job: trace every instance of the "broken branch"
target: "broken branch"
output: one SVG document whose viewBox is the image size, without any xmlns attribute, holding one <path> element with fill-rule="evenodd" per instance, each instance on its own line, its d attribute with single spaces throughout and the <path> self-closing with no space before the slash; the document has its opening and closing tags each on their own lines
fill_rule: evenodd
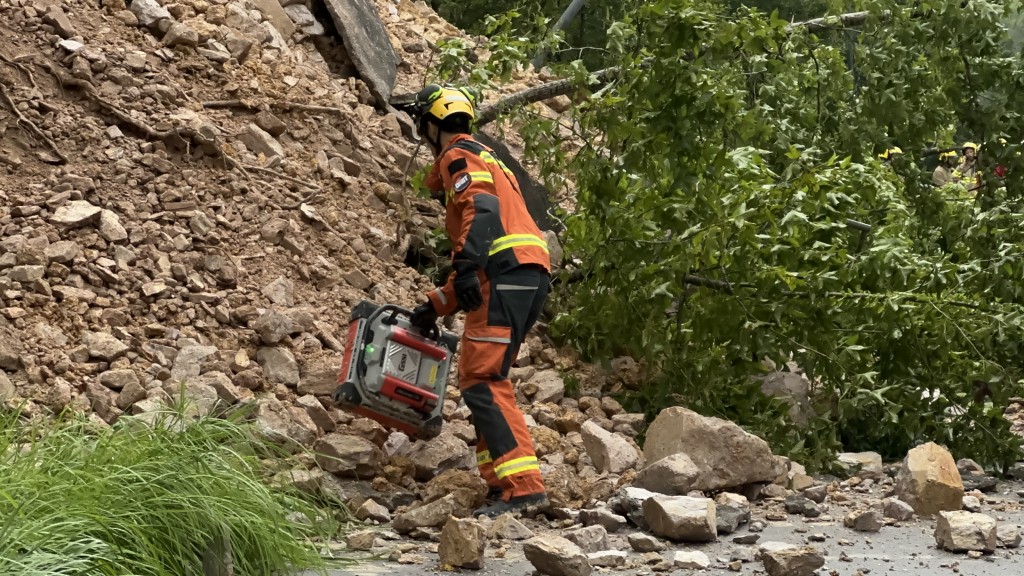
<svg viewBox="0 0 1024 576">
<path fill-rule="evenodd" d="M 23 115 L 13 100 L 8 93 L 6 84 L 0 81 L 0 95 L 9 107 L 17 119 L 18 125 L 46 144 L 54 153 L 58 157 L 62 164 L 68 162 L 68 158 L 61 152 L 54 141 L 50 138 L 34 123 Z"/>
</svg>

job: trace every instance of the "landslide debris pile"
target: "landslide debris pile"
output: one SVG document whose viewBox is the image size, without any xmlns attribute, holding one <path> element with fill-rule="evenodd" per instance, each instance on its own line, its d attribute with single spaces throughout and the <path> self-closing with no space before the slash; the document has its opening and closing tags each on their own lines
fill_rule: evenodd
<svg viewBox="0 0 1024 576">
<path fill-rule="evenodd" d="M 185 394 L 197 414 L 216 414 L 240 405 L 252 405 L 259 428 L 272 440 L 335 455 L 310 464 L 316 471 L 375 480 L 375 487 L 399 495 L 449 468 L 470 469 L 472 432 L 454 387 L 444 413 L 452 420 L 439 440 L 406 446 L 376 423 L 331 407 L 350 308 L 363 299 L 413 306 L 431 286 L 427 279 L 402 263 L 410 242 L 408 229 L 438 226 L 437 208 L 410 197 L 404 188 L 405 168 L 430 161 L 403 136 L 403 118 L 387 112 L 356 73 L 322 5 L 266 0 L 101 1 L 0 0 L 0 201 L 0 400 L 32 417 L 79 409 L 108 424 L 125 414 L 146 415 Z M 636 436 L 644 420 L 608 399 L 563 399 L 564 384 L 556 371 L 575 365 L 534 334 L 515 365 L 522 402 L 533 402 L 539 437 L 561 502 L 578 504 L 613 490 L 615 481 L 590 470 L 579 433 L 585 419 L 598 416 L 603 431 Z M 394 91 L 416 90 L 437 38 L 459 33 L 423 4 L 382 2 L 376 6 L 400 60 Z"/>
</svg>

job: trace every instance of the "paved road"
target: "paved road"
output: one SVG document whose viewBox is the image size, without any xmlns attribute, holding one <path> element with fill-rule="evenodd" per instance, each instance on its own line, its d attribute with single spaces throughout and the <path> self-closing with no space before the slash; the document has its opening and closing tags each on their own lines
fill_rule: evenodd
<svg viewBox="0 0 1024 576">
<path fill-rule="evenodd" d="M 1024 575 L 1024 549 L 1010 550 L 999 549 L 995 554 L 975 560 L 961 554 L 954 554 L 936 549 L 933 536 L 934 520 L 917 519 L 899 526 L 886 526 L 878 533 L 869 534 L 854 532 L 841 526 L 841 521 L 820 522 L 806 521 L 794 515 L 786 522 L 771 522 L 761 535 L 760 542 L 775 541 L 797 544 L 805 543 L 809 534 L 825 534 L 826 542 L 811 543 L 826 553 L 826 566 L 817 574 L 851 576 L 859 571 L 864 574 L 891 574 L 913 576 L 939 576 L 956 574 L 970 576 L 1001 576 Z M 431 560 L 421 565 L 402 565 L 391 562 L 370 561 L 354 567 L 329 572 L 330 576 L 374 576 L 379 575 L 414 576 L 441 572 L 436 560 L 437 556 L 429 551 L 425 542 L 418 552 Z M 731 542 L 732 535 L 712 544 L 680 546 L 662 553 L 669 559 L 673 550 L 702 550 L 715 562 L 711 569 L 698 573 L 718 576 L 763 573 L 763 565 L 759 561 L 744 563 L 740 572 L 728 571 L 725 566 L 733 548 L 740 547 Z M 485 568 L 479 571 L 465 571 L 482 576 L 530 576 L 534 568 L 524 559 L 520 546 L 513 546 L 504 559 L 493 558 L 494 548 L 489 548 Z M 1024 511 L 1000 512 L 987 505 L 983 511 L 999 521 L 1024 527 Z M 1000 494 L 991 495 L 1009 502 L 1020 502 L 1016 492 L 1024 487 L 1019 485 L 1000 484 Z M 606 571 L 613 575 L 638 576 L 653 574 L 649 568 L 640 567 Z M 612 549 L 629 550 L 624 534 L 610 535 Z M 677 570 L 667 574 L 679 576 L 698 572 L 687 570 Z M 594 574 L 600 574 L 604 569 L 595 569 Z M 839 559 L 844 552 L 846 560 Z"/>
</svg>

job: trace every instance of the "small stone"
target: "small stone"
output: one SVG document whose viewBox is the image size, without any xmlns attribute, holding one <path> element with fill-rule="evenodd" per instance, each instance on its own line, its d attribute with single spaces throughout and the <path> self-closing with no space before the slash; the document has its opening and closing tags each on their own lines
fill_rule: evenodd
<svg viewBox="0 0 1024 576">
<path fill-rule="evenodd" d="M 90 356 L 108 362 L 116 360 L 127 353 L 129 347 L 113 336 L 104 332 L 88 332 L 83 337 L 83 342 L 87 349 Z"/>
<path fill-rule="evenodd" d="M 98 222 L 98 229 L 100 236 L 109 242 L 122 242 L 128 238 L 127 232 L 120 222 L 119 216 L 110 210 L 102 210 Z"/>
<path fill-rule="evenodd" d="M 859 453 L 843 453 L 838 456 L 838 461 L 846 470 L 849 475 L 856 475 L 862 478 L 880 478 L 884 476 L 883 463 L 881 456 L 875 452 L 861 452 Z"/>
<path fill-rule="evenodd" d="M 542 574 L 546 574 L 550 576 L 589 576 L 593 570 L 587 558 L 579 547 L 567 539 L 552 535 L 536 536 L 523 544 L 524 554 L 529 562 Z"/>
<path fill-rule="evenodd" d="M 360 290 L 368 290 L 372 285 L 372 281 L 367 277 L 365 273 L 358 269 L 351 269 L 342 273 L 342 277 L 353 287 Z"/>
<path fill-rule="evenodd" d="M 755 544 L 760 539 L 760 535 L 756 533 L 750 533 L 735 537 L 732 539 L 732 543 L 748 545 Z"/>
<path fill-rule="evenodd" d="M 481 569 L 484 564 L 484 556 L 487 540 L 484 528 L 475 520 L 467 518 L 459 519 L 452 517 L 446 523 L 442 529 L 438 551 L 441 564 L 456 567 L 474 569 Z"/>
<path fill-rule="evenodd" d="M 100 374 L 99 378 L 99 382 L 105 386 L 114 390 L 120 390 L 132 384 L 139 384 L 139 378 L 135 371 L 130 369 L 117 369 L 115 370 L 109 370 Z"/>
<path fill-rule="evenodd" d="M 157 0 L 133 0 L 129 8 L 138 20 L 139 25 L 146 27 L 152 26 L 164 19 L 171 19 L 171 15 L 168 10 L 161 5 Z"/>
<path fill-rule="evenodd" d="M 279 118 L 270 112 L 266 111 L 261 111 L 256 115 L 255 120 L 257 126 L 275 138 L 284 134 L 287 129 L 287 124 Z"/>
<path fill-rule="evenodd" d="M 180 46 L 184 46 L 194 48 L 199 45 L 199 33 L 188 25 L 178 22 L 173 22 L 161 40 L 164 45 L 169 47 Z"/>
<path fill-rule="evenodd" d="M 99 220 L 102 209 L 84 200 L 76 200 L 68 202 L 57 209 L 51 219 L 53 223 L 64 226 L 68 228 L 74 228 L 93 224 Z"/>
<path fill-rule="evenodd" d="M 848 514 L 844 520 L 844 525 L 856 531 L 867 532 L 878 532 L 884 523 L 881 513 L 874 509 L 865 511 L 855 511 Z"/>
<path fill-rule="evenodd" d="M 257 361 L 262 369 L 265 376 L 270 381 L 292 386 L 298 385 L 300 377 L 298 365 L 292 353 L 288 349 L 277 347 L 263 347 L 257 351 Z"/>
<path fill-rule="evenodd" d="M 276 344 L 294 331 L 294 325 L 292 320 L 289 316 L 272 311 L 267 311 L 259 317 L 253 325 L 253 329 L 259 334 L 262 342 L 267 345 L 272 345 Z"/>
<path fill-rule="evenodd" d="M 886 517 L 901 521 L 907 521 L 912 519 L 914 514 L 913 508 L 905 502 L 896 498 L 887 498 L 882 501 L 883 512 Z"/>
<path fill-rule="evenodd" d="M 653 552 L 658 552 L 664 550 L 665 546 L 661 541 L 654 537 L 647 534 L 636 532 L 638 533 L 632 533 L 627 536 L 627 540 L 629 544 L 634 551 L 642 553 Z"/>
<path fill-rule="evenodd" d="M 705 553 L 698 551 L 676 551 L 673 557 L 673 564 L 676 568 L 696 570 L 703 570 L 710 567 L 711 561 Z"/>
<path fill-rule="evenodd" d="M 368 550 L 372 549 L 377 538 L 378 534 L 376 531 L 368 530 L 350 533 L 347 537 L 346 542 L 347 546 L 354 550 Z"/>
<path fill-rule="evenodd" d="M 394 518 L 391 525 L 399 534 L 407 534 L 418 528 L 436 528 L 444 525 L 455 510 L 457 505 L 453 495 L 449 494 L 445 497 L 398 514 Z"/>
<path fill-rule="evenodd" d="M 71 264 L 82 252 L 81 246 L 75 242 L 65 240 L 56 242 L 50 244 L 44 249 L 44 253 L 49 262 L 55 262 L 61 264 Z"/>
<path fill-rule="evenodd" d="M 973 496 L 964 496 L 962 500 L 962 506 L 964 510 L 971 512 L 981 512 L 981 502 L 977 497 Z"/>
<path fill-rule="evenodd" d="M 294 286 L 291 280 L 282 277 L 278 277 L 272 282 L 263 288 L 260 292 L 273 303 L 281 306 L 290 307 L 295 306 L 294 293 Z"/>
<path fill-rule="evenodd" d="M 588 563 L 593 567 L 599 567 L 616 568 L 624 566 L 626 562 L 628 554 L 626 552 L 611 550 L 607 550 L 587 554 Z"/>
<path fill-rule="evenodd" d="M 826 563 L 824 557 L 815 547 L 798 547 L 786 544 L 784 548 L 773 550 L 763 550 L 762 555 L 762 561 L 769 576 L 811 576 Z"/>
<path fill-rule="evenodd" d="M 365 439 L 357 436 L 331 433 L 318 440 L 313 447 L 317 463 L 325 471 L 341 476 L 365 478 L 370 478 L 383 471 L 383 455 L 377 446 Z"/>
<path fill-rule="evenodd" d="M 506 513 L 495 519 L 489 531 L 490 537 L 508 540 L 525 540 L 533 537 L 534 535 L 532 531 L 518 520 L 511 513 Z"/>
<path fill-rule="evenodd" d="M 715 502 L 706 498 L 694 498 L 686 496 L 655 496 L 646 500 L 643 504 L 644 517 L 654 534 L 678 542 L 710 542 L 717 538 L 717 524 L 715 516 Z"/>
<path fill-rule="evenodd" d="M 366 499 L 355 512 L 355 517 L 360 520 L 366 520 L 368 519 L 383 523 L 390 522 L 391 518 L 389 510 L 384 506 L 371 499 Z"/>
<path fill-rule="evenodd" d="M 583 423 L 580 432 L 583 438 L 584 448 L 599 472 L 609 472 L 615 474 L 620 474 L 635 467 L 639 460 L 640 455 L 636 448 L 619 435 L 607 431 L 592 420 Z"/>
<path fill-rule="evenodd" d="M 814 518 L 821 515 L 821 511 L 814 502 L 804 496 L 798 495 L 791 495 L 786 497 L 785 502 L 785 507 L 788 514 L 799 514 L 810 518 Z"/>
<path fill-rule="evenodd" d="M 44 277 L 46 270 L 45 266 L 35 265 L 14 266 L 10 271 L 9 275 L 11 280 L 25 284 L 29 284 L 40 280 Z"/>
<path fill-rule="evenodd" d="M 597 552 L 608 549 L 608 532 L 601 526 L 590 526 L 570 531 L 565 533 L 564 537 L 578 546 L 585 553 L 590 553 Z"/>
<path fill-rule="evenodd" d="M 282 146 L 275 138 L 255 124 L 251 122 L 239 137 L 243 144 L 252 152 L 257 155 L 262 155 L 268 159 L 276 157 L 281 158 L 285 158 L 285 152 Z"/>
<path fill-rule="evenodd" d="M 999 547 L 1012 549 L 1020 547 L 1022 542 L 1022 537 L 1017 526 L 1005 524 L 997 525 L 997 540 Z"/>
<path fill-rule="evenodd" d="M 827 487 L 823 485 L 813 486 L 802 491 L 802 495 L 814 502 L 821 505 L 825 500 L 828 494 Z"/>
<path fill-rule="evenodd" d="M 596 525 L 601 526 L 609 533 L 613 533 L 626 526 L 627 519 L 605 508 L 595 508 L 597 509 L 580 510 L 579 521 L 586 526 L 592 526 Z"/>
</svg>

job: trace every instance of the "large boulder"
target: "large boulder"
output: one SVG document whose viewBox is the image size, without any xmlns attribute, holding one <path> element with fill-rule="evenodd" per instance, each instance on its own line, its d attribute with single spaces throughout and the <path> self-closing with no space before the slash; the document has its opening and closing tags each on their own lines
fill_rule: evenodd
<svg viewBox="0 0 1024 576">
<path fill-rule="evenodd" d="M 705 417 L 683 407 L 671 407 L 662 411 L 647 430 L 644 446 L 644 457 L 649 466 L 653 466 L 663 459 L 681 453 L 686 454 L 701 473 L 692 486 L 691 490 L 714 491 L 759 482 L 771 482 L 786 472 L 783 462 L 774 456 L 765 441 L 745 431 L 734 423 L 714 417 Z"/>
<path fill-rule="evenodd" d="M 956 511 L 961 509 L 964 490 L 961 477 L 951 454 L 945 447 L 930 442 L 911 449 L 903 461 L 896 479 L 895 496 L 907 503 L 920 515 L 933 515 L 943 511 Z"/>
<path fill-rule="evenodd" d="M 679 542 L 709 542 L 717 539 L 717 524 L 715 503 L 711 499 L 682 496 L 659 496 L 646 499 L 642 506 L 646 521 L 655 535 Z"/>
<path fill-rule="evenodd" d="M 934 534 L 935 541 L 939 548 L 955 552 L 977 551 L 992 552 L 997 548 L 997 525 L 994 519 L 985 515 L 961 511 L 943 511 L 939 513 Z"/>
</svg>

